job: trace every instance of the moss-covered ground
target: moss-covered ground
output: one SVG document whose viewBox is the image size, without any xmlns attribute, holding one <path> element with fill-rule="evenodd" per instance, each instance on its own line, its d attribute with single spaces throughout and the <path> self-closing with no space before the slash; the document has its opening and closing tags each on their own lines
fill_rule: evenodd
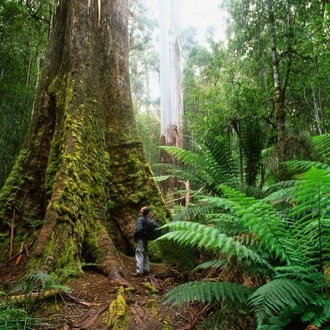
<svg viewBox="0 0 330 330">
<path fill-rule="evenodd" d="M 42 325 L 35 327 L 36 330 L 53 329 L 92 329 L 137 330 L 141 329 L 164 330 L 179 329 L 188 324 L 189 316 L 184 306 L 172 308 L 162 304 L 162 298 L 166 292 L 183 280 L 178 277 L 178 272 L 163 264 L 151 264 L 151 274 L 143 277 L 134 277 L 130 274 L 135 271 L 135 261 L 134 257 L 121 256 L 124 266 L 125 277 L 132 286 L 126 288 L 112 286 L 109 278 L 96 270 L 92 265 L 83 267 L 84 273 L 82 277 L 71 279 L 64 284 L 72 290 L 68 293 L 49 297 L 45 300 L 29 301 L 29 317 L 40 318 Z M 21 274 L 25 272 L 25 257 L 23 257 L 17 265 L 13 262 L 3 265 L 0 269 L 0 291 L 9 293 L 12 288 L 20 281 Z"/>
</svg>

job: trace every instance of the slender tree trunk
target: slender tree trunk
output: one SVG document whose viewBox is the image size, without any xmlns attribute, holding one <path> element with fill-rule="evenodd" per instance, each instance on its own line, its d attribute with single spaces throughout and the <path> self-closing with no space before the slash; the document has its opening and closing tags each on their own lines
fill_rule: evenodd
<svg viewBox="0 0 330 330">
<path fill-rule="evenodd" d="M 272 57 L 273 68 L 274 90 L 274 95 L 275 117 L 277 124 L 277 132 L 278 136 L 277 145 L 277 156 L 279 164 L 279 173 L 278 175 L 280 180 L 285 178 L 285 167 L 281 164 L 285 159 L 285 122 L 284 99 L 284 94 L 281 85 L 280 73 L 279 64 L 277 53 L 275 22 L 274 12 L 271 0 L 268 0 L 267 2 L 269 17 L 270 40 Z"/>
<path fill-rule="evenodd" d="M 59 4 L 53 32 L 50 41 L 34 116 L 26 141 L 15 166 L 0 195 L 1 233 L 9 232 L 11 220 L 14 214 L 15 233 L 14 237 L 16 244 L 37 238 L 30 262 L 31 267 L 59 274 L 58 269 L 70 267 L 81 271 L 80 261 L 92 261 L 117 284 L 128 284 L 122 276 L 121 263 L 116 251 L 120 249 L 126 252 L 132 251 L 134 242 L 132 236 L 139 207 L 149 204 L 161 220 L 165 218 L 165 212 L 158 187 L 152 178 L 133 115 L 128 72 L 127 0 L 109 1 L 96 1 L 62 0 Z M 7 242 L 2 240 L 2 247 Z"/>
</svg>

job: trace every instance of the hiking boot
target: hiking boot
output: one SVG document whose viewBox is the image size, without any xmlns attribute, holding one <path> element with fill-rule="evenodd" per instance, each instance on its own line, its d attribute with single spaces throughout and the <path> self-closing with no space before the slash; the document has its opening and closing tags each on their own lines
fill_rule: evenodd
<svg viewBox="0 0 330 330">
<path fill-rule="evenodd" d="M 131 275 L 136 277 L 143 276 L 143 273 L 139 273 L 135 272 L 133 273 L 131 273 Z"/>
</svg>

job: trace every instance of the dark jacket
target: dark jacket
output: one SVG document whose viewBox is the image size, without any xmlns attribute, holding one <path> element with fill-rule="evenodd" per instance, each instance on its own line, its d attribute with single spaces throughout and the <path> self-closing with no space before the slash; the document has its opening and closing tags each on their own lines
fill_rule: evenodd
<svg viewBox="0 0 330 330">
<path fill-rule="evenodd" d="M 138 218 L 134 232 L 134 238 L 135 240 L 140 239 L 147 239 L 146 234 L 145 227 L 144 225 L 147 218 L 142 214 L 140 214 Z"/>
</svg>

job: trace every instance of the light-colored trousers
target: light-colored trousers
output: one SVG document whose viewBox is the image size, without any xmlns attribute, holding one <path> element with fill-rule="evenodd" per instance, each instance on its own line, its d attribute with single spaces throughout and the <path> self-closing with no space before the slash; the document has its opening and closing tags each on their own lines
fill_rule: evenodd
<svg viewBox="0 0 330 330">
<path fill-rule="evenodd" d="M 147 246 L 147 240 L 139 239 L 137 239 L 136 242 L 135 259 L 136 257 L 136 272 L 140 274 L 144 272 L 148 272 L 150 271 L 149 264 L 149 260 Z"/>
</svg>

